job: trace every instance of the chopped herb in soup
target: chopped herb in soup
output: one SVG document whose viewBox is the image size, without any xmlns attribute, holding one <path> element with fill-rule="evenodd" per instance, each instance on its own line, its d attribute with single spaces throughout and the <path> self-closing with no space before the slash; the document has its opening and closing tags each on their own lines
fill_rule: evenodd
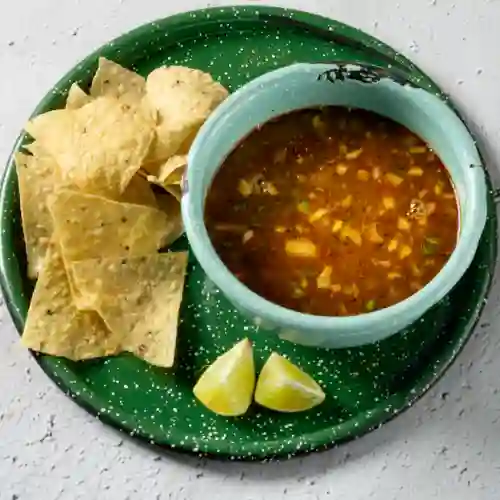
<svg viewBox="0 0 500 500">
<path fill-rule="evenodd" d="M 270 301 L 301 312 L 319 315 L 340 316 L 361 314 L 390 306 L 408 297 L 422 288 L 441 270 L 455 247 L 458 229 L 458 210 L 456 197 L 448 174 L 440 160 L 420 139 L 403 126 L 369 112 L 331 107 L 315 110 L 305 110 L 282 116 L 258 128 L 231 153 L 214 178 L 206 200 L 206 223 L 213 244 L 221 259 L 236 277 L 252 290 Z"/>
</svg>

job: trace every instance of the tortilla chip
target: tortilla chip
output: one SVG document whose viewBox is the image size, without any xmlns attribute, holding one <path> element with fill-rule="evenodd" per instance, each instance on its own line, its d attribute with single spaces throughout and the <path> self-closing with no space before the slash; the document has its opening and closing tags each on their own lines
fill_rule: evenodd
<svg viewBox="0 0 500 500">
<path fill-rule="evenodd" d="M 99 60 L 99 66 L 91 85 L 90 93 L 94 98 L 106 96 L 115 98 L 126 104 L 133 106 L 139 106 L 146 92 L 146 82 L 144 78 L 136 73 L 127 69 L 116 63 L 105 58 L 101 57 Z"/>
<path fill-rule="evenodd" d="M 49 155 L 47 151 L 42 147 L 40 145 L 37 141 L 33 141 L 32 143 L 26 144 L 22 146 L 24 150 L 28 151 L 31 155 L 35 156 L 44 157 L 48 157 Z M 59 176 L 60 178 L 60 173 Z"/>
<path fill-rule="evenodd" d="M 29 121 L 25 126 L 25 130 L 36 140 L 39 146 L 50 153 L 53 150 L 57 151 L 54 136 L 59 133 L 63 135 L 67 135 L 74 130 L 75 114 L 74 110 L 68 110 L 58 109 L 37 116 Z"/>
<path fill-rule="evenodd" d="M 182 191 L 181 186 L 176 184 L 174 184 L 170 185 L 164 186 L 164 189 L 169 193 L 180 203 L 182 198 Z"/>
<path fill-rule="evenodd" d="M 159 209 L 165 213 L 171 224 L 171 230 L 165 236 L 161 243 L 161 247 L 165 248 L 169 246 L 181 236 L 184 232 L 184 228 L 182 220 L 180 203 L 176 198 L 169 193 L 156 194 L 156 201 Z"/>
<path fill-rule="evenodd" d="M 187 163 L 187 157 L 191 146 L 197 134 L 199 129 L 197 128 L 192 130 L 192 132 L 182 143 L 178 149 L 173 156 L 171 155 L 166 159 L 159 161 L 147 162 L 150 155 L 146 158 L 146 162 L 141 166 L 141 170 L 145 171 L 151 175 L 158 176 L 162 167 L 172 158 L 176 158 L 175 162 L 181 161 L 181 159 Z M 153 144 L 156 142 L 153 140 Z M 154 147 L 152 145 L 152 150 Z"/>
<path fill-rule="evenodd" d="M 52 241 L 48 248 L 44 265 L 36 285 L 29 309 L 25 326 L 21 341 L 24 346 L 33 350 L 56 356 L 61 356 L 74 360 L 82 360 L 115 354 L 121 350 L 121 340 L 120 336 L 109 331 L 103 321 L 96 312 L 80 312 L 73 304 L 66 272 L 63 260 L 56 244 Z"/>
<path fill-rule="evenodd" d="M 162 243 L 175 228 L 175 223 L 169 220 L 163 212 L 157 209 L 141 205 L 117 202 L 97 196 L 85 194 L 67 189 L 62 189 L 53 195 L 49 208 L 53 219 L 55 234 L 60 242 L 65 260 L 69 262 L 107 256 L 123 257 L 151 253 L 161 248 Z"/>
<path fill-rule="evenodd" d="M 158 168 L 158 174 L 147 177 L 148 181 L 154 183 L 163 187 L 174 184 L 180 185 L 187 165 L 187 155 L 175 155 L 162 163 Z"/>
<path fill-rule="evenodd" d="M 146 178 L 136 174 L 131 180 L 124 193 L 114 198 L 114 201 L 143 205 L 157 208 L 158 205 L 154 194 L 150 184 L 146 179 Z M 37 142 L 34 142 L 23 147 L 36 156 L 46 158 L 48 157 L 47 153 L 41 148 Z M 60 176 L 59 169 L 57 169 L 57 179 L 54 181 L 59 184 L 59 188 L 63 187 L 74 190 L 78 189 L 76 185 L 66 184 L 63 186 Z"/>
<path fill-rule="evenodd" d="M 81 89 L 77 83 L 73 83 L 70 88 L 68 94 L 66 102 L 66 109 L 77 109 L 89 103 L 93 99 L 88 95 Z"/>
<path fill-rule="evenodd" d="M 94 311 L 92 299 L 86 296 L 81 293 L 76 285 L 74 276 L 73 276 L 71 268 L 70 263 L 65 262 L 68 283 L 74 307 L 81 311 Z"/>
<path fill-rule="evenodd" d="M 156 200 L 155 196 L 148 181 L 139 175 L 135 175 L 132 179 L 124 192 L 117 201 L 127 203 L 143 205 L 156 208 L 158 206 Z"/>
<path fill-rule="evenodd" d="M 147 100 L 157 112 L 159 117 L 159 124 L 156 130 L 157 135 L 146 161 L 151 162 L 165 160 L 177 153 L 187 138 L 193 136 L 213 110 L 227 97 L 228 91 L 208 74 L 196 69 L 176 66 L 158 68 L 150 73 L 146 81 Z"/>
<path fill-rule="evenodd" d="M 156 128 L 156 133 L 145 161 L 144 167 L 148 172 L 156 174 L 157 172 L 157 168 L 166 160 L 178 152 L 185 139 L 186 133 L 190 133 L 182 128 L 175 130 L 170 129 L 168 124 L 160 123 Z M 197 132 L 199 127 L 195 128 Z"/>
<path fill-rule="evenodd" d="M 83 261 L 72 264 L 72 270 L 77 286 L 82 294 L 93 298 L 96 309 L 114 335 L 124 334 L 123 348 L 152 364 L 163 367 L 171 367 L 174 361 L 178 318 L 182 296 L 187 263 L 187 252 L 149 255 L 122 259 L 99 259 Z"/>
<path fill-rule="evenodd" d="M 219 83 L 213 80 L 211 75 L 200 70 L 177 66 L 158 68 L 149 74 L 146 83 L 146 88 L 148 99 L 158 111 L 162 120 L 168 122 L 175 131 L 178 127 L 174 125 L 182 124 L 184 129 L 202 123 L 209 115 L 228 95 L 228 91 Z"/>
<path fill-rule="evenodd" d="M 95 100 L 76 110 L 57 110 L 46 113 L 35 118 L 24 127 L 56 161 L 60 168 L 63 179 L 66 183 L 73 184 L 83 191 L 116 199 L 121 195 L 139 168 L 148 151 L 154 135 L 153 122 L 141 111 L 121 104 L 115 99 L 104 97 Z"/>
<path fill-rule="evenodd" d="M 57 165 L 53 159 L 38 150 L 40 156 L 26 155 L 22 153 L 16 153 L 15 160 L 19 187 L 22 223 L 28 263 L 28 276 L 34 280 L 42 269 L 47 248 L 53 231 L 53 224 L 47 203 L 48 199 L 58 186 L 59 174 Z M 33 150 L 39 149 L 34 145 Z"/>
</svg>

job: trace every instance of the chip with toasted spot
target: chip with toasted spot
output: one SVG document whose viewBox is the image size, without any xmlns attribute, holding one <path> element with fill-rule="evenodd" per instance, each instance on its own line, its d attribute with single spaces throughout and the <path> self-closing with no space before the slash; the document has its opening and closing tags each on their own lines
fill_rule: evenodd
<svg viewBox="0 0 500 500">
<path fill-rule="evenodd" d="M 124 191 L 139 168 L 148 151 L 154 135 L 153 124 L 141 110 L 122 105 L 115 98 L 101 97 L 76 110 L 60 110 L 52 111 L 36 117 L 26 125 L 26 131 L 58 162 L 63 179 L 66 183 L 73 184 L 83 191 L 116 199 Z"/>
<path fill-rule="evenodd" d="M 112 199 L 120 202 L 144 205 L 152 207 L 157 207 L 156 198 L 150 184 L 145 178 L 138 175 L 135 175 L 131 180 L 124 192 Z M 34 142 L 23 147 L 27 150 L 34 156 L 45 159 L 43 160 L 51 159 L 46 152 L 41 148 L 37 142 Z M 75 185 L 67 184 L 63 186 L 60 174 L 57 167 L 57 177 L 54 182 L 57 182 L 59 188 L 66 188 L 75 190 L 79 189 Z M 31 192 L 31 187 L 27 190 Z M 54 160 L 50 161 L 55 164 Z M 37 175 L 34 171 L 34 175 Z"/>
<path fill-rule="evenodd" d="M 183 175 L 187 166 L 187 155 L 174 155 L 159 166 L 157 175 L 151 175 L 147 177 L 148 181 L 154 183 L 163 187 L 168 185 L 177 184 L 181 184 Z"/>
<path fill-rule="evenodd" d="M 171 158 L 175 158 L 174 162 L 178 162 L 181 160 L 187 164 L 187 157 L 191 146 L 198 132 L 198 128 L 192 130 L 192 132 L 182 143 L 178 148 L 176 152 L 167 158 L 159 161 L 148 162 L 144 163 L 141 167 L 141 171 L 148 172 L 146 173 L 154 176 L 158 176 L 160 170 L 166 163 Z M 152 150 L 154 147 L 152 145 Z M 149 154 L 147 158 L 149 158 Z"/>
<path fill-rule="evenodd" d="M 159 124 L 156 130 L 156 138 L 146 161 L 151 162 L 165 160 L 177 153 L 188 137 L 192 137 L 210 114 L 228 95 L 228 91 L 209 74 L 197 69 L 177 66 L 159 68 L 150 73 L 146 81 L 146 91 L 147 99 L 153 108 L 158 112 Z"/>
<path fill-rule="evenodd" d="M 179 202 L 170 194 L 166 192 L 154 195 L 151 190 L 153 198 L 153 202 L 150 201 L 146 203 L 146 199 L 142 200 L 145 202 L 140 204 L 156 207 L 164 213 L 169 222 L 169 228 L 164 237 L 159 244 L 162 249 L 168 247 L 183 235 L 184 231 Z M 82 295 L 75 283 L 70 266 L 68 270 L 68 277 L 73 297 L 76 307 L 82 310 L 92 310 L 92 301 L 88 296 Z M 140 202 L 136 198 L 135 203 Z"/>
<path fill-rule="evenodd" d="M 94 98 L 106 96 L 115 98 L 119 100 L 123 103 L 132 106 L 140 106 L 146 91 L 146 82 L 144 78 L 138 74 L 114 62 L 100 56 L 98 69 L 93 79 L 91 86 L 90 93 Z"/>
<path fill-rule="evenodd" d="M 56 243 L 52 241 L 49 245 L 43 267 L 39 276 L 30 305 L 21 341 L 24 346 L 33 350 L 56 356 L 61 356 L 74 360 L 81 360 L 106 356 L 115 354 L 121 351 L 121 336 L 109 331 L 104 322 L 96 312 L 80 312 L 73 303 L 65 267 L 62 257 Z"/>
<path fill-rule="evenodd" d="M 155 208 L 141 205 L 117 202 L 101 197 L 82 193 L 67 189 L 62 189 L 53 195 L 49 208 L 53 219 L 55 235 L 60 242 L 64 258 L 68 262 L 108 256 L 127 256 L 151 253 L 158 250 L 167 236 L 175 229 L 175 224 L 166 217 L 165 213 Z"/>
<path fill-rule="evenodd" d="M 53 230 L 53 222 L 48 208 L 47 201 L 59 184 L 58 167 L 52 158 L 38 150 L 39 156 L 28 155 L 21 153 L 15 154 L 15 161 L 18 178 L 23 231 L 25 240 L 28 265 L 28 276 L 33 279 L 37 277 L 42 267 L 46 252 Z M 32 149 L 37 150 L 36 145 Z"/>
<path fill-rule="evenodd" d="M 171 367 L 174 361 L 178 318 L 182 296 L 187 263 L 187 252 L 176 253 L 155 254 L 118 259 L 108 258 L 82 261 L 71 264 L 72 270 L 76 285 L 83 296 L 91 297 L 95 308 L 113 334 L 124 336 L 123 348 L 152 364 L 163 367 Z"/>
</svg>

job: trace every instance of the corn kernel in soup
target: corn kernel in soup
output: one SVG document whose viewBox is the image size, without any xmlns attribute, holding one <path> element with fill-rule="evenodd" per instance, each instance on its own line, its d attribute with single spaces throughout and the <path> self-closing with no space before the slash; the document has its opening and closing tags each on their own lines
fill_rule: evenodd
<svg viewBox="0 0 500 500">
<path fill-rule="evenodd" d="M 455 247 L 459 222 L 456 196 L 448 174 L 440 160 L 422 141 L 403 126 L 372 113 L 335 107 L 297 111 L 277 118 L 254 131 L 230 154 L 216 175 L 207 195 L 205 217 L 211 240 L 222 261 L 250 289 L 274 303 L 305 313 L 329 316 L 353 315 L 370 312 L 393 305 L 420 290 L 441 270 Z"/>
</svg>

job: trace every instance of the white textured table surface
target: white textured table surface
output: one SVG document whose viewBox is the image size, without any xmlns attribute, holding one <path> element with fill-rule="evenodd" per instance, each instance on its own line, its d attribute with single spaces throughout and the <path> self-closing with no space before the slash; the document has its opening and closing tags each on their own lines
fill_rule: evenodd
<svg viewBox="0 0 500 500">
<path fill-rule="evenodd" d="M 478 329 L 457 362 L 436 387 L 404 415 L 379 430 L 340 449 L 282 463 L 264 464 L 222 463 L 176 456 L 159 456 L 98 423 L 59 392 L 18 343 L 18 339 L 4 306 L 0 311 L 0 500 L 105 499 L 159 499 L 256 500 L 265 499 L 419 500 L 442 499 L 467 500 L 498 500 L 500 496 L 500 380 L 499 289 L 495 287 Z M 500 0 L 282 0 L 274 5 L 307 9 L 344 21 L 380 37 L 415 60 L 458 100 L 488 145 L 492 168 L 498 168 L 500 151 L 500 55 Z M 185 9 L 206 7 L 202 0 L 175 2 L 146 0 L 2 0 L 0 7 L 0 164 L 4 164 L 12 144 L 29 113 L 51 85 L 89 51 L 137 25 Z M 211 3 L 210 5 L 245 3 L 236 1 Z"/>
</svg>

